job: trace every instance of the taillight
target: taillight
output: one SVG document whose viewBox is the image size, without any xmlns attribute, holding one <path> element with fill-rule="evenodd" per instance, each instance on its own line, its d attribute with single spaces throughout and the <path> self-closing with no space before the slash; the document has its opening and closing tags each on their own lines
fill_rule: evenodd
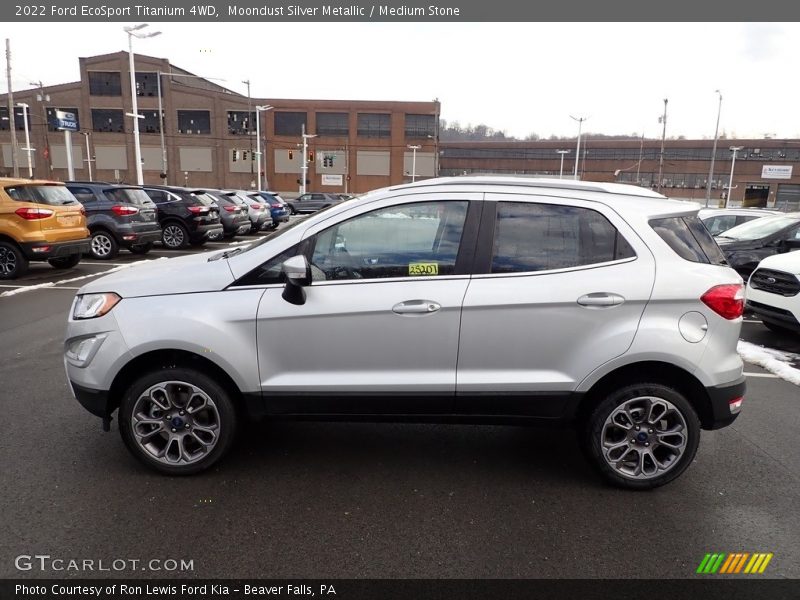
<svg viewBox="0 0 800 600">
<path fill-rule="evenodd" d="M 14 213 L 26 220 L 34 220 L 48 218 L 54 214 L 53 210 L 41 208 L 19 208 Z"/>
<path fill-rule="evenodd" d="M 86 214 L 85 208 L 86 207 L 82 206 L 80 208 L 80 214 L 83 216 L 87 215 Z"/>
<path fill-rule="evenodd" d="M 112 212 L 119 216 L 127 216 L 139 213 L 139 209 L 136 207 L 128 205 L 115 205 L 111 207 Z"/>
<path fill-rule="evenodd" d="M 209 208 L 205 206 L 189 206 L 188 208 L 190 212 L 197 215 L 208 214 L 209 212 Z"/>
<path fill-rule="evenodd" d="M 732 414 L 740 411 L 744 397 L 738 397 L 733 399 L 729 400 L 729 409 Z"/>
<path fill-rule="evenodd" d="M 254 203 L 249 206 L 255 210 L 262 210 L 262 205 L 258 203 Z"/>
<path fill-rule="evenodd" d="M 223 207 L 227 212 L 231 213 L 238 212 L 238 207 L 234 206 L 227 205 Z"/>
<path fill-rule="evenodd" d="M 271 204 L 271 207 L 275 209 L 277 209 L 281 208 L 281 205 L 277 203 L 273 204 Z"/>
<path fill-rule="evenodd" d="M 731 320 L 742 317 L 744 309 L 744 286 L 741 284 L 725 284 L 712 287 L 699 299 L 715 312 L 726 319 Z"/>
</svg>

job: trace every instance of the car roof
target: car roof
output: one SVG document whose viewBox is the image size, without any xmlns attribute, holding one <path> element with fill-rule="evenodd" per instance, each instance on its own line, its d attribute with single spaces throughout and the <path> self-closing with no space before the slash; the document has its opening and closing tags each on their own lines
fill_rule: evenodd
<svg viewBox="0 0 800 600">
<path fill-rule="evenodd" d="M 0 185 L 5 186 L 28 185 L 64 185 L 64 182 L 41 179 L 34 179 L 7 177 L 0 177 Z"/>
</svg>

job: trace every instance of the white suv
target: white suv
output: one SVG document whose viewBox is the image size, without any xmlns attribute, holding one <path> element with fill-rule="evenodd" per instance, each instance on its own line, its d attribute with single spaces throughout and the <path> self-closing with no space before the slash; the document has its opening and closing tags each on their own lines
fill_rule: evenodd
<svg viewBox="0 0 800 600">
<path fill-rule="evenodd" d="M 640 187 L 583 182 L 489 177 L 466 177 L 423 181 L 380 190 L 332 206 L 245 247 L 156 262 L 97 279 L 79 290 L 68 319 L 65 350 L 66 371 L 75 397 L 107 426 L 118 408 L 121 436 L 133 454 L 151 467 L 170 474 L 194 473 L 210 466 L 228 450 L 241 416 L 513 423 L 558 422 L 577 426 L 590 460 L 609 481 L 628 488 L 650 488 L 672 481 L 692 463 L 702 430 L 730 425 L 740 411 L 745 385 L 737 349 L 743 306 L 743 284 L 697 217 L 698 205 L 672 201 Z"/>
<path fill-rule="evenodd" d="M 749 279 L 747 289 L 747 307 L 760 318 L 766 327 L 774 332 L 800 334 L 800 250 L 768 257 L 762 260 Z"/>
</svg>

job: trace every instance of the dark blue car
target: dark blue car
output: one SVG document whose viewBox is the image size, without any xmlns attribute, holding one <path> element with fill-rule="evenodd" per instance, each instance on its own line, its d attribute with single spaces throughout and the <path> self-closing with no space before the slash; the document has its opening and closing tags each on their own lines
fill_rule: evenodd
<svg viewBox="0 0 800 600">
<path fill-rule="evenodd" d="M 280 222 L 288 222 L 290 213 L 289 208 L 277 192 L 261 191 L 257 191 L 247 194 L 252 198 L 264 203 L 269 206 L 273 222 L 272 227 L 277 228 Z"/>
</svg>

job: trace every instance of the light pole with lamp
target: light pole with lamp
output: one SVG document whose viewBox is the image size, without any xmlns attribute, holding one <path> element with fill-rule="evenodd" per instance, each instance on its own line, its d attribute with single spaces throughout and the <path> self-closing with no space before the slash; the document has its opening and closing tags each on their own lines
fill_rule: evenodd
<svg viewBox="0 0 800 600">
<path fill-rule="evenodd" d="M 714 167 L 718 138 L 719 125 L 721 112 L 722 94 L 718 88 L 716 92 L 719 96 L 718 111 L 716 123 L 714 140 L 711 157 L 709 173 L 706 186 L 705 207 L 708 207 L 710 199 L 711 189 L 714 173 Z"/>
<path fill-rule="evenodd" d="M 89 180 L 93 181 L 92 163 L 94 160 L 92 157 L 90 147 L 90 139 L 91 131 L 83 131 L 79 133 L 85 137 L 86 151 L 87 157 L 85 161 L 87 163 Z"/>
<path fill-rule="evenodd" d="M 132 100 L 132 113 L 129 115 L 133 117 L 134 137 L 135 163 L 136 168 L 137 184 L 143 185 L 143 176 L 141 150 L 139 132 L 139 119 L 143 118 L 138 112 L 138 105 L 137 92 L 135 78 L 135 69 L 132 42 L 133 37 L 141 39 L 154 37 L 160 34 L 160 31 L 145 33 L 136 33 L 140 30 L 148 26 L 147 24 L 140 24 L 135 26 L 127 26 L 122 29 L 128 34 L 129 42 L 129 63 L 130 85 Z"/>
<path fill-rule="evenodd" d="M 420 145 L 407 145 L 407 148 L 412 150 L 412 182 L 416 181 L 415 180 L 416 174 L 416 151 L 422 148 Z"/>
<path fill-rule="evenodd" d="M 306 186 L 308 167 L 308 139 L 318 137 L 314 134 L 305 134 L 305 124 L 302 125 L 301 133 L 303 142 L 302 149 L 302 161 L 301 174 L 302 176 L 300 192 L 301 195 L 306 193 Z"/>
<path fill-rule="evenodd" d="M 262 165 L 261 154 L 260 117 L 260 113 L 268 111 L 273 109 L 273 107 L 269 105 L 256 105 L 256 126 L 257 148 L 256 152 L 258 173 L 257 178 L 257 189 L 259 192 L 262 188 L 261 167 Z M 266 176 L 266 166 L 264 170 Z"/>
<path fill-rule="evenodd" d="M 664 157 L 665 139 L 667 119 L 667 112 L 668 98 L 663 99 L 664 105 L 664 114 L 659 118 L 659 122 L 663 124 L 661 147 L 659 158 L 659 168 L 657 186 L 657 192 L 660 194 L 663 182 L 663 169 Z"/>
<path fill-rule="evenodd" d="M 579 123 L 577 140 L 576 155 L 574 171 L 573 175 L 575 180 L 579 179 L 578 178 L 578 169 L 580 154 L 580 148 L 581 136 L 582 124 L 588 117 L 577 117 L 570 115 L 570 119 L 571 118 Z"/>
<path fill-rule="evenodd" d="M 555 151 L 560 155 L 560 164 L 559 179 L 563 178 L 563 176 L 564 156 L 570 152 L 570 150 L 559 150 Z"/>
<path fill-rule="evenodd" d="M 28 114 L 29 104 L 18 101 L 17 106 L 23 108 L 23 118 L 26 147 L 22 150 L 26 150 L 27 156 L 28 177 L 31 179 L 33 178 L 32 158 L 31 154 L 32 150 L 30 146 L 30 138 L 29 129 Z"/>
<path fill-rule="evenodd" d="M 725 203 L 725 207 L 727 208 L 730 202 L 733 186 L 733 182 L 734 170 L 737 153 L 738 151 L 744 148 L 741 146 L 731 146 L 729 149 L 733 152 L 731 168 L 728 187 L 728 192 L 726 196 Z"/>
</svg>

